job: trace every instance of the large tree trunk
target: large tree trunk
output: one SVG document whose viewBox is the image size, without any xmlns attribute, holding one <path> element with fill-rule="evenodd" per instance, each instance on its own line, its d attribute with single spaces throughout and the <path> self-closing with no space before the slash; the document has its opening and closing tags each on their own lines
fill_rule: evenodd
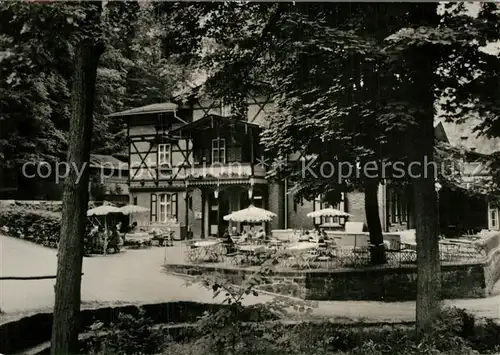
<svg viewBox="0 0 500 355">
<path fill-rule="evenodd" d="M 68 152 L 69 174 L 64 183 L 64 192 L 62 204 L 62 219 L 55 290 L 55 303 L 53 320 L 51 354 L 55 355 L 66 354 L 77 354 L 79 350 L 78 346 L 79 318 L 81 295 L 81 281 L 83 250 L 83 243 L 85 232 L 86 213 L 88 205 L 88 198 L 89 174 L 87 165 L 89 160 L 91 142 L 93 113 L 97 67 L 99 58 L 103 50 L 102 45 L 88 42 L 82 44 L 78 47 L 75 59 L 75 70 L 72 81 L 71 115 Z M 77 174 L 84 168 L 80 180 Z"/>
<path fill-rule="evenodd" d="M 370 246 L 371 260 L 371 264 L 378 265 L 385 264 L 386 262 L 385 248 L 383 242 L 383 237 L 379 211 L 378 196 L 378 189 L 379 185 L 377 180 L 369 180 L 365 182 L 365 212 L 369 233 L 371 248 Z"/>
<path fill-rule="evenodd" d="M 412 162 L 417 163 L 411 170 L 410 176 L 413 189 L 413 195 L 415 215 L 417 262 L 417 292 L 416 311 L 417 333 L 420 337 L 429 330 L 431 324 L 441 310 L 441 281 L 439 245 L 438 210 L 437 196 L 435 185 L 435 168 L 432 164 L 433 160 L 434 133 L 433 124 L 433 109 L 427 109 L 427 118 L 420 116 L 416 133 L 410 144 Z"/>
<path fill-rule="evenodd" d="M 409 71 L 408 90 L 404 91 L 404 100 L 408 100 L 412 109 L 411 114 L 415 120 L 414 124 L 410 126 L 406 136 L 407 153 L 411 161 L 415 163 L 411 168 L 410 180 L 414 191 L 414 199 L 417 253 L 417 278 L 416 329 L 419 336 L 431 330 L 430 326 L 441 309 L 441 280 L 439 250 L 437 196 L 435 189 L 435 170 L 432 164 L 434 157 L 434 137 L 435 93 L 436 71 L 441 59 L 441 52 L 431 45 L 414 46 L 411 51 L 407 52 L 405 60 Z M 408 13 L 409 21 L 414 27 L 421 26 L 437 27 L 441 19 L 437 13 L 437 3 L 414 4 Z"/>
<path fill-rule="evenodd" d="M 439 313 L 441 306 L 441 283 L 438 230 L 437 211 L 437 202 L 434 177 L 432 176 L 413 179 L 415 212 L 417 253 L 417 294 L 416 311 L 417 331 L 420 335 L 425 332 L 435 317 Z"/>
<path fill-rule="evenodd" d="M 433 52 L 434 48 L 426 46 L 413 50 L 411 63 L 413 84 L 412 106 L 418 108 L 414 114 L 416 125 L 411 128 L 406 142 L 410 149 L 408 155 L 415 164 L 411 170 L 410 178 L 414 191 L 414 199 L 417 253 L 417 280 L 416 325 L 417 335 L 421 336 L 430 330 L 430 326 L 437 316 L 441 309 L 441 276 L 440 269 L 438 211 L 436 187 L 436 173 L 434 164 L 434 117 L 435 113 L 434 104 L 434 84 L 435 72 L 438 62 L 436 58 L 428 54 Z M 430 17 L 435 10 L 433 4 L 428 7 L 424 7 Z"/>
<path fill-rule="evenodd" d="M 412 160 L 419 163 L 412 168 L 410 176 L 414 192 L 414 199 L 417 253 L 417 291 L 416 312 L 417 332 L 420 336 L 430 329 L 430 325 L 440 311 L 441 307 L 441 277 L 440 270 L 437 193 L 435 187 L 435 168 L 433 164 L 434 137 L 433 118 L 433 109 L 426 108 L 427 115 L 422 115 L 419 119 L 414 138 L 410 144 Z"/>
</svg>

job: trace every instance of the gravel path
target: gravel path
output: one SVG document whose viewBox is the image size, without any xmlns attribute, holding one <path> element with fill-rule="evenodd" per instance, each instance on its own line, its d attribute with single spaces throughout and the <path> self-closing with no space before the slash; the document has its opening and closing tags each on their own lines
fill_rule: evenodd
<svg viewBox="0 0 500 355">
<path fill-rule="evenodd" d="M 84 258 L 82 285 L 82 299 L 84 308 L 94 304 L 125 303 L 145 303 L 177 301 L 220 302 L 222 299 L 213 299 L 212 292 L 194 285 L 188 286 L 183 278 L 163 273 L 161 266 L 164 261 L 164 248 L 154 248 L 139 250 L 127 250 L 122 253 L 105 257 Z M 0 235 L 0 276 L 31 276 L 56 275 L 56 251 L 39 246 L 29 242 Z M 379 302 L 345 301 L 326 301 L 319 303 L 319 307 L 313 311 L 317 316 L 345 319 L 375 321 L 414 321 L 415 302 L 385 303 Z M 26 281 L 13 281 L 0 281 L 0 306 L 6 314 L 2 318 L 37 310 L 51 310 L 54 300 L 54 280 Z M 446 304 L 468 309 L 479 316 L 484 316 L 500 319 L 500 295 L 484 299 L 459 300 L 445 301 Z M 167 259 L 174 262 L 181 257 L 179 248 L 168 248 Z M 271 299 L 271 295 L 261 295 L 257 297 L 248 297 L 247 303 L 264 302 Z M 500 289 L 500 282 L 496 288 Z"/>
</svg>

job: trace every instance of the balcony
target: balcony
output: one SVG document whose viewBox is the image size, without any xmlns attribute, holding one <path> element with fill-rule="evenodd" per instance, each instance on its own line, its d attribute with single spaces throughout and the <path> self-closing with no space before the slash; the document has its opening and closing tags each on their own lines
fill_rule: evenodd
<svg viewBox="0 0 500 355">
<path fill-rule="evenodd" d="M 266 171 L 264 167 L 254 165 L 252 176 L 252 168 L 250 163 L 241 163 L 236 162 L 224 164 L 200 164 L 189 167 L 181 164 L 177 166 L 167 167 L 159 167 L 155 164 L 140 167 L 136 167 L 131 163 L 130 176 L 131 182 L 139 183 L 142 182 L 167 181 L 184 180 L 187 178 L 192 181 L 209 180 L 247 180 L 251 177 L 265 179 Z"/>
<path fill-rule="evenodd" d="M 215 179 L 234 178 L 247 178 L 252 177 L 252 168 L 249 163 L 245 163 L 233 162 L 235 163 L 219 164 L 208 164 L 196 165 L 193 167 L 187 168 L 187 174 L 190 179 L 217 178 Z M 258 177 L 265 178 L 266 174 L 265 168 L 258 166 L 254 166 L 253 171 L 253 176 Z"/>
</svg>

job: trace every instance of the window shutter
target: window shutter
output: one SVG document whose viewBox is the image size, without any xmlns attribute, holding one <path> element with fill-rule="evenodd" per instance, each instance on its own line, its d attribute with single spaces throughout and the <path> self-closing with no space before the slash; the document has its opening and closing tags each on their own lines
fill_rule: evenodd
<svg viewBox="0 0 500 355">
<path fill-rule="evenodd" d="M 173 209 L 172 214 L 174 218 L 178 220 L 178 214 L 177 216 L 178 206 L 177 193 L 173 193 L 171 198 L 172 208 Z"/>
<path fill-rule="evenodd" d="M 150 205 L 150 222 L 157 222 L 157 195 L 153 193 L 151 194 Z"/>
</svg>

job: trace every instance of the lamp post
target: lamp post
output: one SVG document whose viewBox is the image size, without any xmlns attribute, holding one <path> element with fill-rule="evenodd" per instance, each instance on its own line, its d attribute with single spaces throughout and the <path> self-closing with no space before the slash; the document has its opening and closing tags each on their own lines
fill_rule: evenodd
<svg viewBox="0 0 500 355">
<path fill-rule="evenodd" d="M 438 236 L 442 235 L 441 234 L 440 227 L 440 205 L 439 198 L 440 194 L 439 193 L 442 187 L 442 185 L 438 182 L 435 183 L 435 188 L 437 200 L 437 218 Z"/>
<path fill-rule="evenodd" d="M 184 196 L 185 206 L 185 215 L 184 217 L 185 221 L 186 235 L 186 239 L 188 239 L 189 235 L 189 230 L 188 226 L 189 222 L 188 205 L 188 201 L 189 197 L 188 192 L 188 186 L 189 184 L 187 179 L 185 182 L 185 191 L 183 192 Z"/>
<path fill-rule="evenodd" d="M 248 191 L 249 201 L 250 199 L 250 205 L 253 205 L 253 193 L 255 182 L 253 178 L 250 178 L 250 187 Z"/>
<path fill-rule="evenodd" d="M 221 234 L 220 233 L 220 202 L 219 195 L 220 185 L 221 184 L 217 183 L 217 187 L 215 191 L 214 192 L 214 196 L 217 200 L 217 235 Z"/>
</svg>

